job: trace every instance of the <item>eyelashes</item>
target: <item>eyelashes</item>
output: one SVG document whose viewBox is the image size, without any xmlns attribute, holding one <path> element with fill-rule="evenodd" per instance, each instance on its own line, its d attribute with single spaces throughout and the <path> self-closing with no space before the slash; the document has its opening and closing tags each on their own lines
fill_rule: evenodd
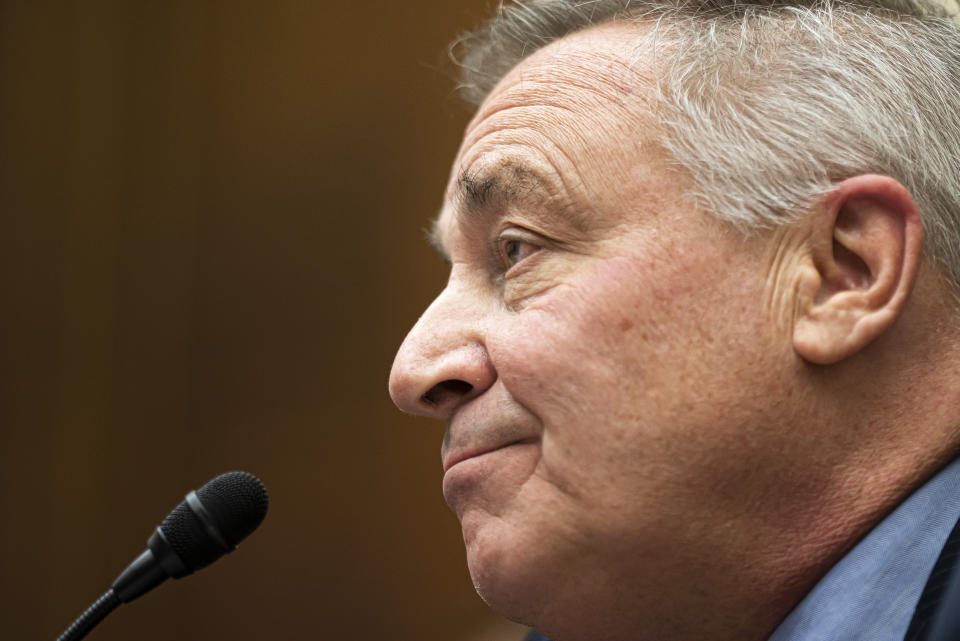
<svg viewBox="0 0 960 641">
<path fill-rule="evenodd" d="M 496 253 L 498 262 L 504 273 L 508 273 L 531 256 L 537 253 L 543 249 L 541 241 L 531 233 L 517 228 L 511 228 L 501 233 L 496 240 Z"/>
</svg>

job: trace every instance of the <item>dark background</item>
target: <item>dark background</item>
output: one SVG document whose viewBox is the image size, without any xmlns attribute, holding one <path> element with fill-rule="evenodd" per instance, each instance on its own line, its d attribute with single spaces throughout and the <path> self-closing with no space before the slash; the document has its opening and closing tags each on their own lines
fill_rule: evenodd
<svg viewBox="0 0 960 641">
<path fill-rule="evenodd" d="M 442 425 L 399 415 L 386 394 L 392 354 L 417 316 L 444 284 L 446 267 L 423 243 L 423 229 L 435 211 L 469 111 L 456 100 L 445 46 L 457 33 L 489 14 L 487 0 L 374 2 L 277 1 L 49 2 L 0 0 L 0 472 L 0 638 L 53 640 L 142 550 L 151 531 L 186 492 L 227 470 L 246 469 L 263 478 L 273 499 L 265 524 L 230 558 L 119 609 L 90 636 L 91 640 L 246 639 L 466 639 L 497 624 L 470 586 L 457 522 L 441 500 L 439 449 Z"/>
</svg>

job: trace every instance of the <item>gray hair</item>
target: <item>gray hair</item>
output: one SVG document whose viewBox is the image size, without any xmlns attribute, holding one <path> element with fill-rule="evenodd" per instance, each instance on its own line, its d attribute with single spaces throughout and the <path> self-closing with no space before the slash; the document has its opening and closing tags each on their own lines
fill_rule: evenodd
<svg viewBox="0 0 960 641">
<path fill-rule="evenodd" d="M 576 30 L 612 20 L 639 20 L 653 25 L 657 40 L 655 101 L 664 149 L 693 182 L 692 197 L 705 209 L 745 231 L 789 223 L 842 180 L 865 172 L 893 176 L 915 195 L 924 222 L 926 257 L 939 266 L 960 291 L 960 19 L 956 0 L 940 0 L 940 6 L 924 0 L 747 0 L 529 0 L 505 7 L 480 29 L 455 43 L 461 67 L 461 96 L 477 105 L 508 70 L 533 51 Z"/>
</svg>

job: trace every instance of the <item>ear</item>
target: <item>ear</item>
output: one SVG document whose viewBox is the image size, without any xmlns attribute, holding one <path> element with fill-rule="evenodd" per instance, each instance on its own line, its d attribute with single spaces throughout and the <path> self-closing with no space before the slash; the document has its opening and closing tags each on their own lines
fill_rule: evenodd
<svg viewBox="0 0 960 641">
<path fill-rule="evenodd" d="M 812 215 L 808 250 L 813 264 L 801 272 L 793 337 L 794 348 L 801 357 L 810 362 L 823 365 L 835 363 L 863 349 L 890 327 L 900 314 L 913 286 L 920 262 L 923 237 L 922 225 L 917 206 L 910 192 L 896 180 L 886 176 L 862 175 L 844 181 L 825 197 Z"/>
</svg>

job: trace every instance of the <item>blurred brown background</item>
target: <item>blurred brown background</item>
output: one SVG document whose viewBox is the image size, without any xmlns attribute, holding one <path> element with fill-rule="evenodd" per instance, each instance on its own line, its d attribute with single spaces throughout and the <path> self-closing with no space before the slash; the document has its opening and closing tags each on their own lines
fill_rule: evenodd
<svg viewBox="0 0 960 641">
<path fill-rule="evenodd" d="M 88 637 L 97 641 L 137 639 L 481 639 L 496 621 L 474 593 L 466 572 L 458 524 L 440 497 L 440 425 L 399 415 L 386 396 L 387 377 L 394 349 L 445 279 L 445 265 L 423 243 L 423 228 L 436 209 L 468 112 L 454 97 L 445 45 L 488 12 L 487 0 L 372 2 L 271 1 L 0 2 L 0 416 L 0 638 L 54 640 L 142 549 L 151 531 L 184 494 L 225 470 L 246 469 L 263 478 L 273 498 L 265 524 L 232 557 L 118 610 Z"/>
</svg>

